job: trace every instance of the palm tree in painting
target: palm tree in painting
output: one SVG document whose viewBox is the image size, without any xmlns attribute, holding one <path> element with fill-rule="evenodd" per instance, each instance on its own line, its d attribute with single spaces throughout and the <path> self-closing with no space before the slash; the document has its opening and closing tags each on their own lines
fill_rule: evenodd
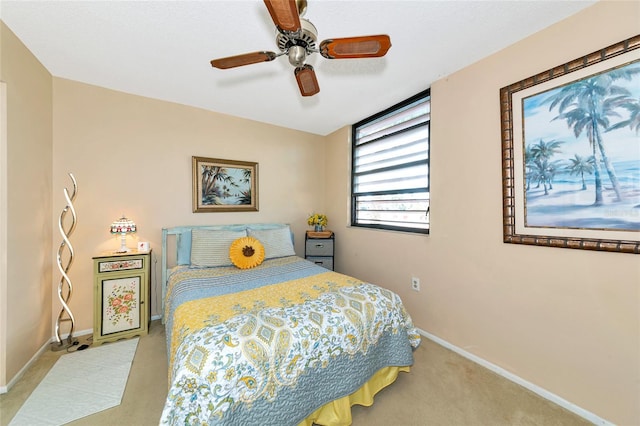
<svg viewBox="0 0 640 426">
<path fill-rule="evenodd" d="M 560 146 L 564 141 L 553 140 L 546 142 L 542 139 L 536 144 L 527 146 L 525 153 L 525 164 L 528 170 L 527 177 L 527 190 L 529 190 L 532 181 L 537 183 L 536 188 L 538 188 L 543 182 L 545 187 L 545 195 L 548 195 L 548 189 L 552 189 L 552 184 L 551 180 L 555 174 L 555 168 L 558 162 L 548 162 L 555 154 L 560 152 Z"/>
<path fill-rule="evenodd" d="M 608 128 L 607 132 L 628 126 L 632 131 L 635 130 L 636 134 L 640 133 L 640 99 L 625 98 L 619 102 L 619 106 L 623 107 L 629 111 L 629 118 L 618 123 Z"/>
<path fill-rule="evenodd" d="M 592 156 L 585 158 L 575 153 L 574 158 L 569 159 L 570 164 L 565 167 L 569 171 L 570 175 L 580 175 L 582 182 L 582 186 L 581 190 L 586 190 L 587 188 L 585 178 L 585 174 L 592 174 L 594 170 L 594 157 Z"/>
<path fill-rule="evenodd" d="M 249 189 L 245 191 L 241 191 L 239 195 L 239 204 L 250 205 L 252 201 L 251 196 L 251 187 L 250 185 L 252 173 L 251 169 L 247 168 L 242 170 L 242 177 L 239 181 L 243 184 L 249 184 Z"/>
<path fill-rule="evenodd" d="M 547 175 L 549 187 L 549 191 L 553 189 L 553 181 L 556 175 L 560 170 L 562 167 L 562 161 L 560 160 L 557 160 L 549 162 L 548 161 L 546 174 Z"/>
<path fill-rule="evenodd" d="M 548 159 L 539 157 L 541 158 L 535 158 L 530 164 L 531 175 L 529 179 L 538 184 L 536 187 L 543 185 L 544 191 L 544 195 L 548 195 L 549 188 L 548 184 L 552 178 Z"/>
<path fill-rule="evenodd" d="M 538 143 L 534 145 L 530 145 L 530 154 L 533 159 L 549 159 L 553 157 L 557 153 L 561 152 L 560 145 L 564 143 L 563 141 L 553 140 L 546 142 L 541 138 Z"/>
<path fill-rule="evenodd" d="M 220 199 L 224 195 L 220 190 L 218 184 L 223 183 L 228 183 L 232 181 L 232 179 L 228 174 L 226 168 L 217 166 L 202 165 L 202 199 L 204 204 L 213 204 L 218 205 L 223 203 Z"/>
<path fill-rule="evenodd" d="M 531 148 L 531 144 L 526 146 L 524 158 L 525 160 L 525 165 L 526 171 L 525 175 L 526 183 L 526 190 L 524 191 L 528 191 L 530 190 L 531 182 L 531 175 L 532 171 L 531 168 L 531 164 L 534 160 L 534 157 Z"/>
<path fill-rule="evenodd" d="M 241 196 L 239 200 L 239 204 L 245 205 L 250 205 L 252 200 L 251 197 L 251 189 L 249 189 L 245 191 L 242 191 Z"/>
<path fill-rule="evenodd" d="M 241 182 L 247 184 L 251 182 L 251 169 L 246 168 L 248 169 L 242 169 L 242 177 Z"/>
<path fill-rule="evenodd" d="M 626 89 L 613 83 L 620 79 L 630 80 L 634 75 L 640 73 L 640 67 L 633 68 L 623 67 L 585 79 L 563 87 L 560 91 L 547 98 L 544 102 L 550 102 L 549 112 L 558 106 L 558 114 L 553 120 L 560 119 L 566 120 L 568 127 L 572 128 L 576 139 L 585 131 L 591 148 L 594 159 L 594 171 L 596 198 L 594 204 L 599 205 L 603 204 L 602 191 L 601 168 L 600 163 L 604 164 L 618 201 L 622 199 L 620 187 L 613 165 L 607 155 L 602 135 L 610 126 L 610 118 L 619 116 L 616 110 L 620 105 L 621 97 L 630 97 L 630 92 Z"/>
</svg>

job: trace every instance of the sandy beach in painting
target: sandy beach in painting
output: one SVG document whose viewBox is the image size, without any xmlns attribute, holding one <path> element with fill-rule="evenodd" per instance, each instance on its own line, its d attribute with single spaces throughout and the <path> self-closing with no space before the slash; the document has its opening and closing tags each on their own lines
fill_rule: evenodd
<svg viewBox="0 0 640 426">
<path fill-rule="evenodd" d="M 594 206 L 595 196 L 594 183 L 587 183 L 587 190 L 582 190 L 582 182 L 562 183 L 553 183 L 553 189 L 548 190 L 548 195 L 544 195 L 544 189 L 542 185 L 537 189 L 535 183 L 526 194 L 526 226 L 541 227 L 587 229 L 610 229 L 630 231 L 640 231 L 640 189 L 632 185 L 622 185 L 621 190 L 623 197 L 623 201 L 615 201 L 615 193 L 611 188 L 609 182 L 604 185 L 603 198 L 604 203 L 600 206 Z"/>
</svg>

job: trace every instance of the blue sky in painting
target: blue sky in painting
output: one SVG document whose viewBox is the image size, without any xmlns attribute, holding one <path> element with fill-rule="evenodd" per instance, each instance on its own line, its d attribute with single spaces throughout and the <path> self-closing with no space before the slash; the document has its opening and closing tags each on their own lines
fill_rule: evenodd
<svg viewBox="0 0 640 426">
<path fill-rule="evenodd" d="M 591 156 L 591 149 L 585 131 L 577 140 L 573 134 L 573 130 L 568 127 L 565 120 L 553 120 L 558 114 L 557 106 L 553 111 L 549 111 L 549 104 L 542 102 L 559 91 L 564 87 L 559 87 L 554 89 L 523 99 L 523 109 L 526 125 L 524 131 L 524 143 L 525 147 L 532 144 L 537 144 L 541 139 L 547 142 L 554 139 L 564 141 L 561 147 L 562 152 L 553 159 L 564 159 L 571 158 L 576 154 L 583 156 Z M 640 161 L 640 136 L 627 127 L 603 135 L 608 155 L 613 162 L 633 159 Z M 640 76 L 636 75 L 631 81 L 618 80 L 614 83 L 629 90 L 634 98 L 640 99 Z M 626 110 L 620 109 L 620 118 L 610 118 L 611 124 L 628 118 L 629 114 Z M 637 61 L 622 68 L 640 67 Z"/>
</svg>

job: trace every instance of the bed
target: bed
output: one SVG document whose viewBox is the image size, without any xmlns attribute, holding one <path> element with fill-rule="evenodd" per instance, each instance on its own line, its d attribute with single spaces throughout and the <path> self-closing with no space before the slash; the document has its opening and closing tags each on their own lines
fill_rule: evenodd
<svg viewBox="0 0 640 426">
<path fill-rule="evenodd" d="M 218 226 L 193 226 L 166 228 L 162 230 L 162 292 L 169 364 L 169 389 L 160 424 L 279 425 L 351 425 L 351 405 L 372 405 L 374 394 L 395 381 L 399 373 L 408 372 L 413 362 L 413 350 L 420 344 L 420 337 L 399 297 L 391 291 L 324 268 L 295 255 L 291 230 L 287 224 L 242 224 Z M 234 248 L 243 245 L 244 263 L 240 263 Z"/>
</svg>

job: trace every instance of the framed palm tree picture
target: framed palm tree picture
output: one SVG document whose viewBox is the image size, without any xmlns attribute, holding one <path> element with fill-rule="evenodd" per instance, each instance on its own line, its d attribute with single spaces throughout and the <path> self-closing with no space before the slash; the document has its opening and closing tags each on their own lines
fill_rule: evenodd
<svg viewBox="0 0 640 426">
<path fill-rule="evenodd" d="M 503 235 L 505 243 L 510 243 L 640 254 L 640 34 L 608 47 L 500 89 L 503 178 Z"/>
<path fill-rule="evenodd" d="M 193 156 L 192 161 L 192 172 L 193 176 L 192 193 L 193 213 L 210 212 L 253 211 L 258 211 L 258 163 L 254 162 L 226 160 Z"/>
</svg>

